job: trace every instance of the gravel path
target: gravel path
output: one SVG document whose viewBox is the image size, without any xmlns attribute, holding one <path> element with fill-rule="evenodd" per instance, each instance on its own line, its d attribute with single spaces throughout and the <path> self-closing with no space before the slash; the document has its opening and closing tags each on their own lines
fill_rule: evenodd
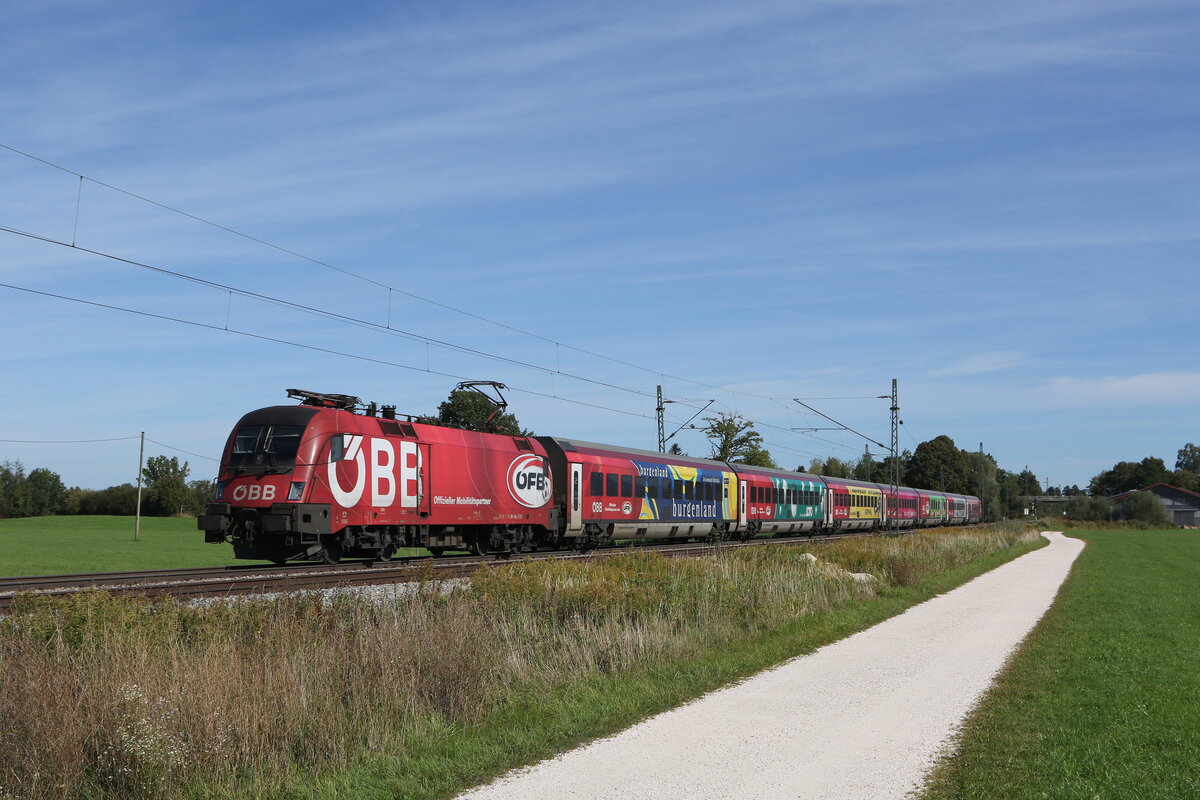
<svg viewBox="0 0 1200 800">
<path fill-rule="evenodd" d="M 1013 651 L 1049 607 L 1084 542 L 1050 531 L 1048 545 L 860 633 L 639 724 L 623 732 L 512 774 L 460 796 L 465 800 L 592 798 L 598 800 L 696 798 L 902 798 L 917 788 L 954 731 Z"/>
</svg>

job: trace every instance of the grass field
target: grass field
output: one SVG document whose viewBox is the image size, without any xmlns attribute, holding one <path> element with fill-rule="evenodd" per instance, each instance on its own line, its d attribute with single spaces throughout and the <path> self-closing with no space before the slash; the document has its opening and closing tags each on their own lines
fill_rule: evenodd
<svg viewBox="0 0 1200 800">
<path fill-rule="evenodd" d="M 1073 531 L 1088 542 L 1056 602 L 1020 650 L 964 728 L 959 751 L 939 768 L 923 800 L 966 798 L 1018 800 L 1039 798 L 1199 798 L 1200 788 L 1200 533 L 1189 531 Z"/>
<path fill-rule="evenodd" d="M 197 529 L 195 518 L 142 517 L 139 542 L 134 540 L 135 518 L 116 516 L 52 516 L 0 520 L 0 576 L 13 576 L 124 571 L 131 570 L 222 566 L 255 562 L 234 559 L 232 544 L 205 544 L 203 532 Z M 425 548 L 402 548 L 396 556 L 429 555 Z"/>
<path fill-rule="evenodd" d="M 113 516 L 54 516 L 0 520 L 0 575 L 6 576 L 134 570 L 185 567 L 221 566 L 235 563 L 231 544 L 205 544 L 203 533 L 196 528 L 196 520 L 191 518 L 142 517 L 141 541 L 134 541 L 134 518 Z"/>
</svg>

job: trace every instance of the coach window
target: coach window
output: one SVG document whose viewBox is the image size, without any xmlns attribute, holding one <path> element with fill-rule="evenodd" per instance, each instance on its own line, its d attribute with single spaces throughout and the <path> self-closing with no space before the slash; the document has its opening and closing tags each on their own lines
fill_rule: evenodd
<svg viewBox="0 0 1200 800">
<path fill-rule="evenodd" d="M 621 497 L 624 497 L 628 498 L 633 496 L 633 476 L 627 475 L 620 475 L 620 487 Z"/>
<path fill-rule="evenodd" d="M 605 495 L 609 497 L 615 497 L 619 496 L 619 475 L 615 473 L 606 473 L 606 488 Z"/>
<path fill-rule="evenodd" d="M 654 478 L 649 478 L 645 480 L 647 496 L 653 498 L 657 498 L 658 494 L 658 479 Z"/>
<path fill-rule="evenodd" d="M 680 479 L 675 479 L 674 484 L 674 494 L 677 499 L 685 499 L 686 495 L 684 493 L 684 482 Z"/>
<path fill-rule="evenodd" d="M 590 472 L 590 487 L 591 495 L 599 497 L 599 496 L 603 496 L 604 482 L 604 477 L 602 472 Z"/>
<path fill-rule="evenodd" d="M 671 479 L 662 479 L 661 483 L 662 495 L 661 495 L 663 499 L 673 499 L 672 484 Z"/>
</svg>

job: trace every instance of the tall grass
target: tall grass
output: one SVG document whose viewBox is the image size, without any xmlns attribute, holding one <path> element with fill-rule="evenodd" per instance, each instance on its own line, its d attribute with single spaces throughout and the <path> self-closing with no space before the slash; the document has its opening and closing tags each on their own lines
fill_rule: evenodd
<svg viewBox="0 0 1200 800">
<path fill-rule="evenodd" d="M 115 598 L 94 591 L 66 598 L 23 597 L 0 629 L 0 797 L 170 797 L 234 793 L 240 785 L 272 786 L 297 769 L 320 774 L 382 753 L 395 753 L 430 730 L 484 721 L 516 693 L 678 658 L 807 615 L 837 609 L 1017 542 L 1024 534 L 1013 531 L 920 533 L 902 537 L 847 540 L 811 546 L 816 562 L 789 546 L 722 550 L 698 559 L 669 559 L 646 553 L 586 561 L 522 563 L 482 571 L 462 587 L 427 581 L 380 596 L 302 594 L 267 600 L 193 606 L 166 600 Z"/>
</svg>

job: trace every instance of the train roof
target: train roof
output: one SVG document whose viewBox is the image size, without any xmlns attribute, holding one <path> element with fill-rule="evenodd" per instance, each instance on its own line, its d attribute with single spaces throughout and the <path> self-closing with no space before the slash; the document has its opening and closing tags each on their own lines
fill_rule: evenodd
<svg viewBox="0 0 1200 800">
<path fill-rule="evenodd" d="M 591 455 L 617 455 L 672 464 L 687 465 L 710 469 L 729 470 L 729 465 L 719 461 L 688 456 L 667 454 L 652 451 L 556 437 L 538 437 L 551 439 L 566 452 L 575 452 Z"/>
<path fill-rule="evenodd" d="M 831 485 L 835 484 L 868 489 L 882 490 L 884 485 L 868 481 L 864 481 L 848 478 L 843 478 L 822 476 L 826 483 Z M 888 486 L 890 490 L 890 484 Z"/>
<path fill-rule="evenodd" d="M 823 482 L 826 480 L 821 476 L 814 474 L 791 471 L 774 468 L 769 468 L 741 463 L 730 462 L 729 466 L 738 474 L 760 475 L 795 480 L 806 480 L 814 482 Z"/>
</svg>

